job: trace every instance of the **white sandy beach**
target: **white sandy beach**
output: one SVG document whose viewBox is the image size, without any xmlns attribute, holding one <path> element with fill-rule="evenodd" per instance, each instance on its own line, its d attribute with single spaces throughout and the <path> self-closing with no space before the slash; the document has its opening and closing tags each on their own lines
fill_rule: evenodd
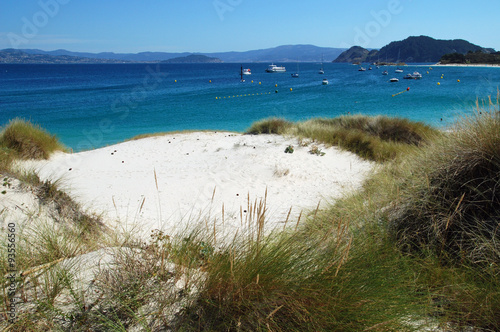
<svg viewBox="0 0 500 332">
<path fill-rule="evenodd" d="M 337 148 L 318 145 L 326 155 L 322 156 L 309 153 L 313 144 L 300 146 L 296 138 L 287 138 L 275 135 L 245 135 L 223 132 L 197 132 L 174 134 L 131 141 L 95 150 L 71 154 L 65 153 L 56 153 L 47 161 L 26 162 L 23 167 L 36 170 L 42 179 L 60 180 L 60 187 L 67 192 L 86 209 L 102 214 L 106 223 L 112 227 L 117 226 L 138 235 L 147 235 L 152 229 L 161 229 L 170 234 L 199 222 L 216 223 L 228 234 L 234 234 L 241 226 L 248 209 L 248 198 L 252 201 L 264 199 L 267 190 L 267 228 L 282 227 L 291 208 L 290 221 L 296 221 L 301 211 L 314 210 L 318 204 L 322 206 L 346 193 L 359 187 L 374 164 L 363 160 L 351 153 L 341 151 Z M 294 145 L 294 153 L 284 153 L 285 148 L 289 145 Z"/>
<path fill-rule="evenodd" d="M 433 65 L 430 66 L 433 67 L 468 67 L 487 68 L 500 68 L 500 65 L 498 64 L 445 64 L 437 63 Z"/>
</svg>

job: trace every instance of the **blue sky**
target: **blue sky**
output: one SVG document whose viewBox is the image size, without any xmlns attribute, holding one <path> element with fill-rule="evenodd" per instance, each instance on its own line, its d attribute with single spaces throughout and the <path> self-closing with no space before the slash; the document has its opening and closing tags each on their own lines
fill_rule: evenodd
<svg viewBox="0 0 500 332">
<path fill-rule="evenodd" d="M 45 50 L 65 49 L 73 51 L 135 53 L 143 51 L 188 52 L 244 51 L 290 44 L 312 44 L 317 46 L 346 48 L 357 44 L 369 48 L 379 48 L 392 41 L 405 39 L 409 36 L 427 35 L 439 39 L 465 39 L 475 44 L 500 50 L 500 19 L 500 0 L 453 1 L 449 0 L 339 0 L 281 1 L 275 0 L 56 0 L 0 0 L 0 48 L 37 48 Z"/>
</svg>

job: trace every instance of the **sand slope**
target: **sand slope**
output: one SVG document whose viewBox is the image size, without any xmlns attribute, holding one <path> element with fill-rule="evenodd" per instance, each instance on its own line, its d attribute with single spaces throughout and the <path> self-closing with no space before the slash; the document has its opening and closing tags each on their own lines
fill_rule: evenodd
<svg viewBox="0 0 500 332">
<path fill-rule="evenodd" d="M 59 153 L 53 155 L 49 160 L 24 163 L 24 167 L 36 170 L 42 179 L 60 180 L 62 188 L 86 208 L 103 213 L 109 225 L 118 225 L 129 231 L 134 227 L 137 234 L 147 234 L 153 229 L 161 229 L 169 233 L 199 221 L 210 215 L 210 220 L 220 223 L 224 222 L 224 228 L 232 234 L 242 224 L 241 215 L 247 214 L 248 198 L 252 201 L 263 199 L 267 189 L 268 226 L 281 226 L 292 207 L 291 218 L 297 218 L 302 209 L 314 209 L 319 202 L 325 203 L 341 196 L 343 192 L 358 188 L 374 164 L 362 160 L 353 154 L 330 147 L 319 146 L 326 155 L 320 156 L 309 153 L 313 144 L 299 146 L 297 139 L 273 135 L 245 135 L 223 132 L 195 132 L 153 137 L 123 143 L 95 150 L 73 154 Z M 294 154 L 283 153 L 288 145 L 294 145 Z"/>
</svg>

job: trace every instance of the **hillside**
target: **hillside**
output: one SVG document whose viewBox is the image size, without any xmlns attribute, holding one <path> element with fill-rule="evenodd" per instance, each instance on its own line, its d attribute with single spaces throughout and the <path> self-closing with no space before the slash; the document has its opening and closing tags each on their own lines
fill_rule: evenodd
<svg viewBox="0 0 500 332">
<path fill-rule="evenodd" d="M 128 61 L 109 59 L 100 59 L 80 57 L 65 55 L 58 55 L 58 56 L 43 54 L 29 54 L 20 50 L 12 49 L 5 49 L 0 51 L 0 63 L 21 64 L 60 64 L 83 63 L 123 63 Z"/>
<path fill-rule="evenodd" d="M 222 63 L 223 61 L 217 58 L 209 57 L 203 55 L 195 54 L 191 54 L 191 55 L 184 57 L 177 57 L 172 59 L 161 61 L 164 63 Z"/>
<path fill-rule="evenodd" d="M 362 62 L 366 60 L 370 53 L 370 51 L 359 46 L 353 46 L 348 50 L 342 53 L 334 62 L 351 62 L 355 63 L 358 62 Z"/>
<path fill-rule="evenodd" d="M 452 53 L 443 55 L 440 60 L 440 64 L 500 64 L 500 52 L 490 53 L 484 53 L 480 51 L 474 52 L 469 52 L 465 55 L 460 53 Z"/>
<path fill-rule="evenodd" d="M 422 62 L 438 62 L 443 54 L 454 53 L 459 53 L 464 54 L 470 51 L 474 52 L 479 51 L 486 53 L 494 52 L 494 50 L 485 48 L 460 39 L 452 40 L 439 40 L 424 36 L 410 37 L 404 40 L 392 42 L 379 50 L 370 52 L 358 46 L 353 47 L 340 55 L 334 62 L 405 62 L 409 63 Z M 363 54 L 364 56 L 360 58 L 357 54 Z"/>
</svg>

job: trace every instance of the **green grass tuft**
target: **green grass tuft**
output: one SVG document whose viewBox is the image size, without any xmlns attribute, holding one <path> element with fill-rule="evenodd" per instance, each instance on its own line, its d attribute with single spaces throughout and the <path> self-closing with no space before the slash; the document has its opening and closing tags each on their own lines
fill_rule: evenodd
<svg viewBox="0 0 500 332">
<path fill-rule="evenodd" d="M 263 120 L 259 121 L 251 125 L 251 127 L 244 133 L 249 134 L 285 134 L 292 125 L 292 123 L 286 120 L 278 118 L 270 118 Z"/>
<path fill-rule="evenodd" d="M 497 111 L 489 112 L 484 111 L 460 122 L 451 134 L 424 149 L 409 162 L 407 166 L 413 173 L 408 179 L 402 193 L 401 204 L 392 221 L 393 233 L 398 242 L 409 249 L 429 247 L 439 255 L 446 255 L 446 259 L 461 262 L 466 261 L 475 264 L 500 264 L 500 231 L 499 227 L 500 213 L 500 126 L 500 118 Z"/>
<path fill-rule="evenodd" d="M 15 119 L 10 121 L 8 125 L 3 130 L 0 136 L 0 146 L 5 154 L 6 152 L 8 156 L 2 156 L 2 160 L 13 153 L 19 158 L 24 159 L 47 159 L 53 151 L 65 150 L 65 148 L 57 139 L 54 135 L 51 135 L 37 125 L 31 123 L 31 122 L 19 119 Z"/>
</svg>

